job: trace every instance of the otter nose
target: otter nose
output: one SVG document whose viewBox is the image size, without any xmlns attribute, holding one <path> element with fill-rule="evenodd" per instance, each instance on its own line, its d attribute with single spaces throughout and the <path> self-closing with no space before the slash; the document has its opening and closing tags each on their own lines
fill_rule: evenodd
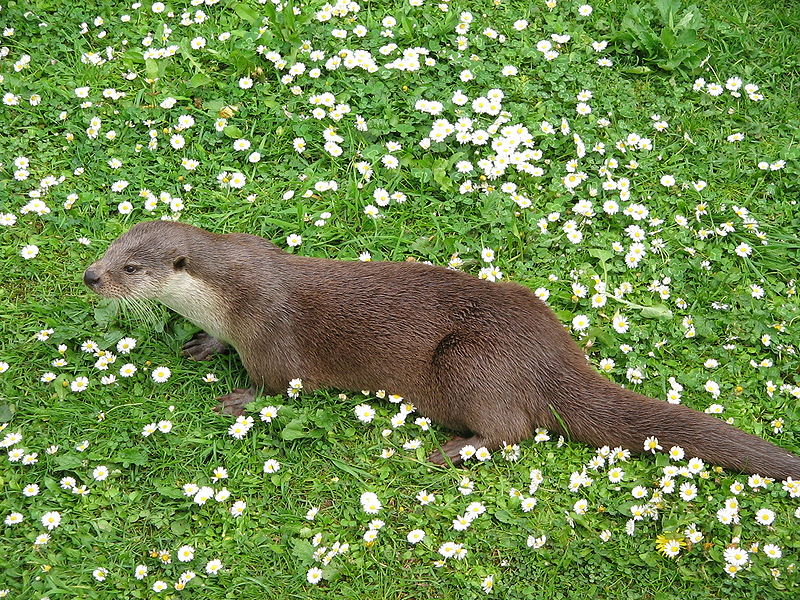
<svg viewBox="0 0 800 600">
<path fill-rule="evenodd" d="M 94 287 L 100 280 L 99 275 L 95 271 L 89 268 L 85 271 L 83 279 L 86 285 L 90 287 Z"/>
</svg>

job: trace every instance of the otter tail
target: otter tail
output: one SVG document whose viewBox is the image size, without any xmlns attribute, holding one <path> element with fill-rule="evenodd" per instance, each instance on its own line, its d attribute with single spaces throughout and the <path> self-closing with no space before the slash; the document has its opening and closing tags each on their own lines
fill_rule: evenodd
<svg viewBox="0 0 800 600">
<path fill-rule="evenodd" d="M 720 419 L 681 405 L 675 405 L 638 394 L 597 376 L 603 383 L 593 380 L 591 389 L 585 389 L 579 398 L 571 397 L 569 403 L 571 409 L 562 413 L 554 406 L 556 417 L 572 438 L 600 446 L 621 446 L 635 452 L 642 452 L 645 438 L 655 436 L 666 453 L 673 445 L 684 448 L 686 458 L 697 457 L 709 463 L 735 471 L 756 474 L 780 480 L 790 477 L 800 480 L 800 457 L 764 440 L 725 423 Z M 579 410 L 574 410 L 575 404 L 580 404 Z"/>
</svg>

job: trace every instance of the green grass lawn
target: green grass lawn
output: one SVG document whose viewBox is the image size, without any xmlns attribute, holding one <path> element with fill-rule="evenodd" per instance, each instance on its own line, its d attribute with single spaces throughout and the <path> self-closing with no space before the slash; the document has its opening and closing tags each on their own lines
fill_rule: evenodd
<svg viewBox="0 0 800 600">
<path fill-rule="evenodd" d="M 180 347 L 197 329 L 162 307 L 123 311 L 84 288 L 81 274 L 119 234 L 143 219 L 176 218 L 214 231 L 258 233 L 293 253 L 351 260 L 416 260 L 451 266 L 481 277 L 521 282 L 547 301 L 596 365 L 610 378 L 645 394 L 707 411 L 792 451 L 800 452 L 800 369 L 798 332 L 800 9 L 795 3 L 661 0 L 531 1 L 390 0 L 332 5 L 224 0 L 135 3 L 0 0 L 0 441 L 0 598 L 479 598 L 797 598 L 800 588 L 800 488 L 715 469 L 693 470 L 661 453 L 618 462 L 590 447 L 543 433 L 518 448 L 459 469 L 434 467 L 425 457 L 449 437 L 443 428 L 390 423 L 397 410 L 385 391 L 332 390 L 256 400 L 245 435 L 231 436 L 232 419 L 212 413 L 216 397 L 247 382 L 235 355 L 200 364 L 180 358 Z M 571 474 L 585 471 L 591 481 L 570 492 Z M 161 366 L 171 371 L 163 383 L 152 376 Z M 278 407 L 274 418 L 261 419 L 264 407 Z"/>
</svg>

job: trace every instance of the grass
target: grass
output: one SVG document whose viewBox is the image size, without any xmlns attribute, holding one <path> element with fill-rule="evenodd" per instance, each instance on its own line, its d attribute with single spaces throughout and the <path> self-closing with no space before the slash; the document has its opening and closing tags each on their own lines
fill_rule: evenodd
<svg viewBox="0 0 800 600">
<path fill-rule="evenodd" d="M 494 596 L 535 598 L 795 598 L 800 580 L 797 503 L 779 481 L 754 490 L 747 477 L 709 468 L 691 479 L 699 493 L 691 502 L 665 493 L 654 518 L 636 522 L 633 536 L 626 532 L 636 485 L 656 492 L 667 456 L 631 458 L 620 483 L 609 483 L 610 464 L 591 472 L 594 483 L 575 494 L 567 490 L 570 474 L 586 467 L 596 450 L 577 443 L 524 441 L 516 462 L 501 457 L 462 469 L 436 469 L 424 459 L 449 433 L 408 424 L 383 435 L 396 408 L 372 394 L 335 390 L 257 400 L 254 427 L 240 441 L 228 434 L 231 421 L 211 412 L 215 397 L 247 382 L 235 356 L 194 364 L 178 357 L 194 327 L 160 308 L 147 321 L 124 316 L 82 287 L 82 272 L 114 238 L 140 220 L 168 216 L 221 232 L 245 231 L 262 235 L 295 253 L 354 260 L 367 251 L 374 260 L 424 260 L 446 265 L 457 253 L 470 274 L 494 267 L 507 279 L 549 292 L 548 302 L 566 325 L 586 314 L 591 327 L 575 334 L 594 364 L 613 359 L 609 378 L 665 400 L 674 380 L 683 386 L 681 402 L 701 410 L 720 404 L 725 420 L 800 453 L 797 309 L 798 218 L 798 7 L 764 2 L 698 2 L 698 11 L 671 1 L 643 2 L 638 14 L 629 0 L 596 1 L 585 18 L 574 3 L 453 1 L 445 12 L 434 3 L 364 2 L 359 11 L 318 21 L 322 2 L 277 4 L 252 2 L 168 3 L 163 12 L 92 1 L 77 3 L 42 0 L 27 7 L 5 3 L 1 91 L 0 198 L 0 228 L 0 364 L 0 416 L 9 456 L 0 459 L 0 598 L 233 597 L 482 598 L 491 576 Z M 447 140 L 420 148 L 435 119 L 474 118 L 476 128 L 488 129 L 497 116 L 475 113 L 471 102 L 492 89 L 503 90 L 502 109 L 531 132 L 541 176 L 508 169 L 496 179 L 479 176 L 490 147 Z M 692 90 L 696 78 L 724 85 L 730 76 L 758 85 L 762 99 Z M 370 51 L 378 70 L 322 66 L 342 48 Z M 310 97 L 327 92 L 351 109 L 339 119 L 314 117 Z M 230 490 L 230 499 L 198 505 L 182 491 L 187 483 Z M 416 71 L 385 68 L 406 48 L 426 48 Z M 89 338 L 118 357 L 106 372 L 80 346 Z M 378 187 L 407 197 L 379 207 L 380 219 L 364 214 Z M 630 267 L 624 260 L 632 245 L 630 224 L 641 227 L 646 255 Z M 465 531 L 454 531 L 452 523 L 474 501 L 487 508 Z M 724 552 L 734 546 L 749 551 L 748 561 L 731 577 Z M 536 45 L 553 34 L 570 36 L 550 61 Z M 631 133 L 652 139 L 652 150 L 614 147 Z M 740 523 L 724 525 L 717 512 L 736 497 Z M 369 490 L 384 506 L 377 515 L 365 514 L 358 498 Z M 564 183 L 570 161 L 588 177 L 571 192 Z M 438 551 L 445 542 L 464 544 L 466 559 L 444 558 Z M 474 16 L 461 51 L 455 30 L 465 10 Z M 62 517 L 44 544 L 41 517 L 54 510 Z M 633 202 L 646 206 L 650 216 L 637 222 L 621 212 Z M 372 423 L 359 423 L 353 408 L 367 402 L 377 413 Z M 145 38 L 153 49 L 177 45 L 172 57 L 146 58 Z M 576 94 L 590 89 L 591 115 L 578 115 Z M 221 186 L 221 172 L 244 174 L 243 188 Z M 325 565 L 313 550 L 350 544 Z M 436 117 L 414 107 L 419 99 L 443 103 Z M 668 538 L 685 543 L 674 558 L 658 551 Z M 144 426 L 169 420 L 172 431 L 142 436 Z M 338 40 L 331 31 L 360 25 L 368 32 Z M 601 184 L 628 178 L 630 198 Z M 158 384 L 149 375 L 157 366 L 169 366 L 171 378 Z M 776 514 L 771 525 L 756 524 L 755 514 L 766 507 Z M 606 284 L 605 305 L 592 306 L 597 280 Z M 115 350 L 123 336 L 138 340 L 129 356 Z M 325 144 L 326 127 L 335 127 L 341 152 Z M 281 406 L 273 422 L 261 422 L 259 408 Z M 280 80 L 297 61 L 307 67 L 290 82 Z M 563 229 L 569 220 L 584 235 L 574 244 Z M 592 200 L 594 216 L 572 210 L 582 200 Z M 528 488 L 535 468 L 545 477 L 534 494 Z M 140 189 L 162 198 L 150 212 Z M 450 101 L 458 88 L 470 99 L 462 108 Z M 405 535 L 423 529 L 426 539 L 412 546 Z M 687 529 L 693 523 L 704 538 L 689 544 Z M 139 369 L 130 379 L 118 376 L 125 362 Z M 70 390 L 77 377 L 89 378 L 85 392 Z M 181 546 L 194 547 L 192 560 L 178 561 Z M 194 126 L 176 130 L 180 115 L 191 115 Z M 626 333 L 613 326 L 617 314 L 630 321 Z M 229 513 L 236 499 L 247 503 L 240 517 Z M 317 585 L 306 580 L 313 566 L 323 570 Z M 619 163 L 606 177 L 599 170 L 612 157 Z M 181 26 L 182 12 L 207 19 Z M 520 500 L 530 495 L 539 503 L 526 513 Z M 38 196 L 48 209 L 22 210 Z M 211 481 L 215 467 L 226 467 L 227 479 Z M 483 247 L 496 251 L 491 265 L 480 258 Z M 781 558 L 765 556 L 768 543 L 780 547 Z M 548 538 L 540 548 L 528 547 L 529 536 Z M 288 249 L 287 236 L 302 235 L 302 245 Z M 423 490 L 437 497 L 425 506 L 416 497 Z M 280 471 L 263 473 L 267 460 L 278 460 Z M 391 153 L 400 164 L 392 170 L 381 161 Z M 33 259 L 20 255 L 29 244 L 39 248 Z M 706 391 L 708 380 L 719 384 L 719 398 Z M 608 200 L 619 203 L 619 213 L 603 212 Z M 399 46 L 386 57 L 378 49 L 391 42 Z M 458 162 L 471 161 L 472 173 L 459 173 Z M 205 570 L 213 559 L 223 565 L 215 575 Z M 134 577 L 137 564 L 149 567 L 144 579 Z M 402 448 L 411 438 L 422 441 L 418 450 Z M 579 499 L 588 501 L 585 515 L 574 510 Z M 597 53 L 590 42 L 603 40 L 609 47 Z M 305 152 L 295 151 L 294 139 L 305 138 Z M 193 171 L 181 166 L 184 159 L 200 161 Z M 94 117 L 101 121 L 98 131 L 86 133 Z M 197 575 L 178 590 L 187 570 Z M 620 301 L 613 290 L 631 284 Z M 99 379 L 117 373 L 113 386 Z M 109 87 L 125 96 L 104 97 Z"/>
</svg>

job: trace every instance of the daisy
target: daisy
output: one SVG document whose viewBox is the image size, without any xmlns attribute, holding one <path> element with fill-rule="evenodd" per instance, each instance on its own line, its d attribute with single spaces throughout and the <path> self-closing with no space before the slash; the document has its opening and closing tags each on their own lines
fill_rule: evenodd
<svg viewBox="0 0 800 600">
<path fill-rule="evenodd" d="M 715 398 L 719 397 L 720 393 L 720 388 L 718 383 L 712 380 L 708 380 L 704 385 L 704 389 L 708 392 Z"/>
<path fill-rule="evenodd" d="M 270 422 L 277 417 L 278 413 L 278 408 L 273 406 L 266 406 L 261 409 L 260 414 L 261 420 L 265 422 Z"/>
<path fill-rule="evenodd" d="M 723 553 L 724 560 L 731 565 L 742 566 L 746 564 L 749 560 L 749 556 L 748 552 L 738 547 L 727 547 Z"/>
<path fill-rule="evenodd" d="M 674 446 L 670 448 L 669 453 L 670 460 L 682 460 L 685 455 L 684 449 L 679 446 Z M 674 390 L 673 391 L 678 392 Z M 668 398 L 669 400 L 669 395 Z"/>
<path fill-rule="evenodd" d="M 152 379 L 157 383 L 161 383 L 165 382 L 169 379 L 171 375 L 171 370 L 167 367 L 161 366 L 154 369 L 151 374 Z"/>
<path fill-rule="evenodd" d="M 263 465 L 263 472 L 270 474 L 275 473 L 280 470 L 281 466 L 277 460 L 273 459 L 268 459 Z"/>
<path fill-rule="evenodd" d="M 25 517 L 21 513 L 15 512 L 11 512 L 4 518 L 4 523 L 9 526 L 15 525 L 23 521 Z"/>
<path fill-rule="evenodd" d="M 185 147 L 185 139 L 183 135 L 177 134 L 173 134 L 170 138 L 170 144 L 173 148 L 177 150 L 181 149 Z"/>
<path fill-rule="evenodd" d="M 613 328 L 619 333 L 624 333 L 628 331 L 629 327 L 629 323 L 627 318 L 621 315 L 616 314 L 612 321 Z"/>
<path fill-rule="evenodd" d="M 237 517 L 241 516 L 244 512 L 246 508 L 246 502 L 242 501 L 237 501 L 230 507 L 230 512 L 233 517 Z"/>
<path fill-rule="evenodd" d="M 314 585 L 318 584 L 323 578 L 323 573 L 321 569 L 317 567 L 313 567 L 308 570 L 306 577 L 308 582 Z"/>
<path fill-rule="evenodd" d="M 573 506 L 573 511 L 577 514 L 581 515 L 586 513 L 588 509 L 588 502 L 586 499 L 582 499 L 575 502 Z"/>
<path fill-rule="evenodd" d="M 461 545 L 454 542 L 445 542 L 439 547 L 438 551 L 442 556 L 446 558 L 450 558 L 454 556 L 462 547 Z"/>
<path fill-rule="evenodd" d="M 672 558 L 676 557 L 680 553 L 681 545 L 680 540 L 666 540 L 661 549 L 662 553 L 667 557 Z"/>
<path fill-rule="evenodd" d="M 763 525 L 770 525 L 774 522 L 775 518 L 775 512 L 767 508 L 763 508 L 758 510 L 755 517 L 756 522 Z"/>
<path fill-rule="evenodd" d="M 121 354 L 128 354 L 136 347 L 137 341 L 136 339 L 130 337 L 126 337 L 119 340 L 116 345 L 117 351 Z"/>
<path fill-rule="evenodd" d="M 607 475 L 610 482 L 613 483 L 618 483 L 624 478 L 625 474 L 624 470 L 618 467 L 616 467 L 609 470 Z"/>
<path fill-rule="evenodd" d="M 57 511 L 51 511 L 44 514 L 41 518 L 41 522 L 42 526 L 51 531 L 59 526 L 61 521 L 61 514 Z"/>
<path fill-rule="evenodd" d="M 697 488 L 693 483 L 685 482 L 680 487 L 680 495 L 683 500 L 687 502 L 694 500 L 697 496 Z"/>
<path fill-rule="evenodd" d="M 184 545 L 179 548 L 177 552 L 177 559 L 181 562 L 187 562 L 191 561 L 194 557 L 194 548 L 189 545 Z"/>
<path fill-rule="evenodd" d="M 590 320 L 588 316 L 584 315 L 576 315 L 572 321 L 572 326 L 574 330 L 579 331 L 583 331 L 587 329 L 590 324 Z"/>
<path fill-rule="evenodd" d="M 436 499 L 434 494 L 430 494 L 427 490 L 422 490 L 416 495 L 416 499 L 419 501 L 420 505 L 424 506 L 435 503 Z"/>
<path fill-rule="evenodd" d="M 741 570 L 741 567 L 731 563 L 726 563 L 725 567 L 724 568 L 725 572 L 729 574 L 731 577 L 735 577 L 739 570 Z"/>
<path fill-rule="evenodd" d="M 70 389 L 75 392 L 80 392 L 84 391 L 88 388 L 89 382 L 88 378 L 84 377 L 78 377 L 70 383 Z"/>
<path fill-rule="evenodd" d="M 660 450 L 663 448 L 659 445 L 657 437 L 652 436 L 645 439 L 643 447 L 645 452 L 650 452 L 655 453 L 656 450 Z"/>
<path fill-rule="evenodd" d="M 244 187 L 246 183 L 246 177 L 241 172 L 235 172 L 230 174 L 230 178 L 228 184 L 231 188 L 240 189 Z"/>
<path fill-rule="evenodd" d="M 481 447 L 475 451 L 475 456 L 479 461 L 483 462 L 487 461 L 491 458 L 491 454 L 489 450 L 485 447 Z"/>
<path fill-rule="evenodd" d="M 197 504 L 202 506 L 210 500 L 214 496 L 214 489 L 208 486 L 204 486 L 200 487 L 194 495 L 193 501 Z"/>
<path fill-rule="evenodd" d="M 360 498 L 360 502 L 364 511 L 368 514 L 377 514 L 382 508 L 382 504 L 378 498 L 377 495 L 371 492 L 363 492 Z"/>
</svg>

